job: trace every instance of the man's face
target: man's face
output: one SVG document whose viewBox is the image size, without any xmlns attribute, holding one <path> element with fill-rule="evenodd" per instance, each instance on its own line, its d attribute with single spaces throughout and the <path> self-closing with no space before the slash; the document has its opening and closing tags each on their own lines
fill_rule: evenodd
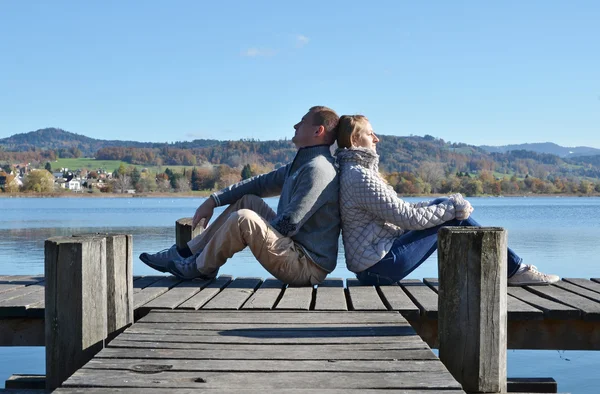
<svg viewBox="0 0 600 394">
<path fill-rule="evenodd" d="M 292 138 L 292 142 L 299 148 L 310 146 L 314 145 L 314 138 L 320 126 L 314 125 L 314 113 L 310 111 L 304 115 L 300 122 L 294 125 L 295 133 L 294 137 Z"/>
</svg>

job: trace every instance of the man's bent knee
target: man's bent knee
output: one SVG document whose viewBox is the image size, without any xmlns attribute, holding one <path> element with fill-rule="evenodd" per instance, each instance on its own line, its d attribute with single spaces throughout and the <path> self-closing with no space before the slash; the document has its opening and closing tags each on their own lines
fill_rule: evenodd
<svg viewBox="0 0 600 394">
<path fill-rule="evenodd" d="M 237 221 L 239 226 L 241 230 L 247 230 L 252 228 L 256 226 L 267 226 L 266 220 L 253 210 L 249 209 L 241 209 L 232 213 L 229 220 L 233 220 Z"/>
<path fill-rule="evenodd" d="M 246 194 L 248 195 L 245 195 L 239 199 L 239 204 L 242 206 L 249 206 L 253 204 L 258 203 L 264 202 L 264 200 L 260 197 L 256 195 L 250 194 Z"/>
</svg>

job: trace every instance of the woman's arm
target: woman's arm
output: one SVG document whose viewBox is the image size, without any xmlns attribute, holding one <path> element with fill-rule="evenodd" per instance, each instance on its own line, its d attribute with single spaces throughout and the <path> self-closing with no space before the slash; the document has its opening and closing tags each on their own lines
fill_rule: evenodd
<svg viewBox="0 0 600 394">
<path fill-rule="evenodd" d="M 361 169 L 356 171 L 352 174 L 352 188 L 348 192 L 352 193 L 358 205 L 362 208 L 382 220 L 393 224 L 405 230 L 421 230 L 439 225 L 456 217 L 457 210 L 464 211 L 465 207 L 461 207 L 469 203 L 461 197 L 451 195 L 448 200 L 438 204 L 430 205 L 424 202 L 415 204 L 409 203 L 399 198 L 395 192 L 378 176 L 371 171 Z"/>
</svg>

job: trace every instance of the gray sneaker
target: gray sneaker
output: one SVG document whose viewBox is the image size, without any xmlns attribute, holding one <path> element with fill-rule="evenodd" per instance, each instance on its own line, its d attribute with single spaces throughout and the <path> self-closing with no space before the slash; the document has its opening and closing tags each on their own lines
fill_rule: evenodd
<svg viewBox="0 0 600 394">
<path fill-rule="evenodd" d="M 139 255 L 140 260 L 150 267 L 161 272 L 168 272 L 167 265 L 170 261 L 177 259 L 182 259 L 177 250 L 177 246 L 173 245 L 171 248 L 165 249 L 154 254 L 143 253 Z"/>
<path fill-rule="evenodd" d="M 197 253 L 189 257 L 183 258 L 175 259 L 169 262 L 167 266 L 167 270 L 172 274 L 178 278 L 184 280 L 200 279 L 204 280 L 213 279 L 218 275 L 218 269 L 209 275 L 201 273 L 198 269 L 196 264 L 196 260 L 200 253 Z"/>
<path fill-rule="evenodd" d="M 559 281 L 560 277 L 556 275 L 549 274 L 545 274 L 538 271 L 536 267 L 532 265 L 526 265 L 524 271 L 515 273 L 512 277 L 508 278 L 508 285 L 511 286 L 536 285 L 547 285 L 555 283 Z"/>
</svg>

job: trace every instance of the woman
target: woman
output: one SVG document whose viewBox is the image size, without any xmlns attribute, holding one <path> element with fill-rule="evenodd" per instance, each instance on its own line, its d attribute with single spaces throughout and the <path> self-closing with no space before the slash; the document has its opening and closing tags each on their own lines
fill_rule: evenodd
<svg viewBox="0 0 600 394">
<path fill-rule="evenodd" d="M 386 285 L 394 283 L 404 278 L 420 265 L 437 249 L 437 230 L 442 226 L 480 226 L 470 215 L 473 210 L 470 203 L 459 194 L 437 199 L 430 202 L 408 203 L 399 198 L 393 189 L 381 177 L 378 171 L 379 157 L 376 152 L 376 145 L 379 140 L 367 118 L 361 115 L 344 115 L 339 120 L 337 160 L 340 166 L 340 203 L 344 249 L 348 269 L 355 273 L 362 285 Z M 559 280 L 559 276 L 542 274 L 534 266 L 522 264 L 522 259 L 508 248 L 508 285 L 550 284 Z"/>
</svg>

